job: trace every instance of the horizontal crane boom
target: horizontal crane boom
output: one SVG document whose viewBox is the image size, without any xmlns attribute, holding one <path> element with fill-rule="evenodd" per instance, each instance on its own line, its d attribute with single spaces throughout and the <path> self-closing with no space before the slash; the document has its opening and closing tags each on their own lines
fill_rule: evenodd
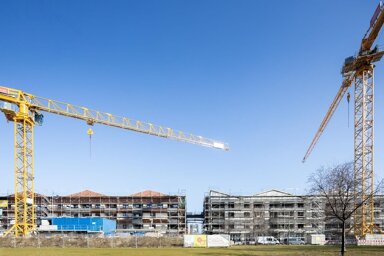
<svg viewBox="0 0 384 256">
<path fill-rule="evenodd" d="M 202 146 L 225 150 L 229 150 L 229 146 L 223 142 L 198 136 L 180 131 L 177 131 L 170 128 L 164 127 L 149 123 L 118 116 L 103 112 L 92 110 L 85 107 L 82 107 L 37 96 L 17 90 L 5 87 L 0 87 L 0 100 L 11 103 L 16 104 L 21 101 L 28 105 L 29 110 L 38 111 L 42 111 L 78 119 L 86 121 L 89 125 L 100 124 L 120 128 L 151 135 L 185 142 Z M 3 112 L 7 112 L 7 109 L 3 107 Z"/>
</svg>

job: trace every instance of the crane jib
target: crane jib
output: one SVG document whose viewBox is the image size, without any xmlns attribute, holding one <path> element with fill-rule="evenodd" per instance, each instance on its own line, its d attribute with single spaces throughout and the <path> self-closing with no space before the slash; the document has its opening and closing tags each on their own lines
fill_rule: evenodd
<svg viewBox="0 0 384 256">
<path fill-rule="evenodd" d="M 380 13 L 383 9 L 383 4 L 380 0 L 380 2 L 377 7 L 370 21 L 370 27 L 372 27 L 377 19 Z"/>
<path fill-rule="evenodd" d="M 86 121 L 88 125 L 99 124 L 106 125 L 160 137 L 165 138 L 173 139 L 197 145 L 228 151 L 229 147 L 227 143 L 203 137 L 161 126 L 124 117 L 113 115 L 109 113 L 92 110 L 91 109 L 36 96 L 22 91 L 21 90 L 0 86 L 0 101 L 5 102 L 6 105 L 0 106 L 0 110 L 6 114 L 8 121 L 13 121 L 17 111 L 17 107 L 23 106 L 29 110 L 29 116 L 34 123 L 40 125 L 43 123 L 43 116 L 41 112 L 46 112 L 78 119 Z M 14 109 L 8 106 L 12 104 L 16 105 Z"/>
</svg>

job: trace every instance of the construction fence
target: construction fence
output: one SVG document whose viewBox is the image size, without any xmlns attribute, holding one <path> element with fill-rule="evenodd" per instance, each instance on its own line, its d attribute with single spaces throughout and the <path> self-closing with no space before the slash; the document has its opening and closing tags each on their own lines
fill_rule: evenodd
<svg viewBox="0 0 384 256">
<path fill-rule="evenodd" d="M 171 247 L 183 247 L 183 237 L 140 237 L 136 236 L 124 237 L 94 237 L 85 235 L 83 236 L 57 236 L 47 237 L 39 236 L 27 238 L 18 238 L 12 237 L 0 238 L 0 248 L 14 248 L 33 247 L 37 248 L 44 247 L 52 247 L 69 248 L 73 247 L 94 248 L 142 248 L 146 247 L 148 248 Z"/>
</svg>

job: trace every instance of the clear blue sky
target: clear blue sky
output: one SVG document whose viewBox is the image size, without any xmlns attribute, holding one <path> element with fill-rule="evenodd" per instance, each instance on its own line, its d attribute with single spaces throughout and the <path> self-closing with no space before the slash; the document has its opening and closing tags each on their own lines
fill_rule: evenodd
<svg viewBox="0 0 384 256">
<path fill-rule="evenodd" d="M 347 126 L 347 103 L 344 99 L 307 163 L 302 165 L 301 160 L 341 82 L 340 69 L 344 58 L 355 53 L 367 28 L 378 1 L 317 1 L 311 0 L 271 1 L 92 1 L 0 1 L 0 84 L 24 90 L 37 95 L 158 124 L 229 142 L 232 151 L 223 152 L 98 125 L 94 127 L 93 156 L 89 157 L 87 125 L 80 121 L 45 113 L 45 124 L 35 129 L 35 159 L 36 191 L 44 194 L 67 194 L 89 189 L 105 194 L 124 195 L 148 189 L 169 193 L 186 190 L 189 210 L 194 211 L 201 210 L 205 191 L 214 189 L 229 193 L 251 194 L 273 188 L 293 193 L 305 193 L 307 177 L 320 166 L 353 160 L 353 128 Z M 0 194 L 13 192 L 13 126 L 3 118 L 0 122 Z M 383 65 L 378 63 L 376 73 L 376 173 L 383 177 L 384 132 Z M 384 42 L 381 35 L 377 43 Z"/>
</svg>

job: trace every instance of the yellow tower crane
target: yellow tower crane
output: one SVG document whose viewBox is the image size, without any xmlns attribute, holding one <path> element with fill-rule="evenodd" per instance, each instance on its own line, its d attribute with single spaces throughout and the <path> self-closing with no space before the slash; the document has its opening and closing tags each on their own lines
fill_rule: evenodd
<svg viewBox="0 0 384 256">
<path fill-rule="evenodd" d="M 147 134 L 160 137 L 227 151 L 229 148 L 226 143 L 190 134 L 164 127 L 131 119 L 97 111 L 91 110 L 87 108 L 40 97 L 15 89 L 0 86 L 0 109 L 5 115 L 8 121 L 14 122 L 14 159 L 15 163 L 14 172 L 15 208 L 14 212 L 15 218 L 15 223 L 5 234 L 5 236 L 13 232 L 15 236 L 26 236 L 32 232 L 35 228 L 34 203 L 34 138 L 33 133 L 35 124 L 42 124 L 43 120 L 43 116 L 40 112 L 47 112 L 86 121 L 88 125 L 100 124 L 124 129 Z M 91 130 L 87 133 L 91 135 Z"/>
<path fill-rule="evenodd" d="M 354 192 L 354 201 L 356 206 L 362 204 L 354 214 L 354 234 L 359 237 L 363 237 L 368 233 L 373 233 L 375 228 L 374 221 L 374 203 L 373 199 L 374 185 L 374 66 L 372 63 L 379 61 L 384 54 L 384 51 L 380 51 L 378 46 L 372 47 L 384 23 L 384 4 L 380 1 L 371 19 L 369 28 L 363 38 L 357 55 L 346 58 L 341 72 L 343 76 L 343 82 L 321 124 L 304 157 L 303 162 L 308 158 L 336 109 L 339 103 L 350 86 L 354 83 L 355 87 L 354 92 Z"/>
</svg>

